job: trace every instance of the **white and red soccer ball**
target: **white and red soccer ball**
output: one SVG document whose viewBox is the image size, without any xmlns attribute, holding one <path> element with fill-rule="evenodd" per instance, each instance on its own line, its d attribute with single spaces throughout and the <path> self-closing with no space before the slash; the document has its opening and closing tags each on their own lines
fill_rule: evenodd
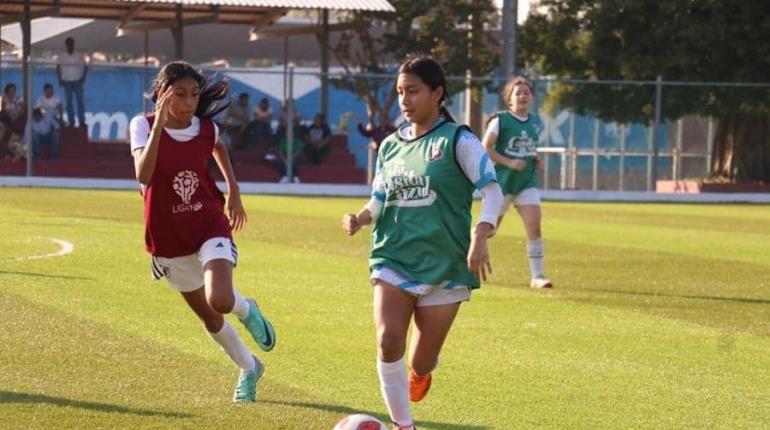
<svg viewBox="0 0 770 430">
<path fill-rule="evenodd" d="M 386 426 L 379 420 L 371 416 L 363 414 L 353 414 L 355 415 L 350 415 L 344 418 L 336 424 L 333 430 L 388 430 Z"/>
</svg>

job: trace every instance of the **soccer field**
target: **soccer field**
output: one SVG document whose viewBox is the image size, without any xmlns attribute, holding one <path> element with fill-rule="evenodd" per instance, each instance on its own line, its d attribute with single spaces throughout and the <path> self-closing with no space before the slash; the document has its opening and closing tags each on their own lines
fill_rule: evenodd
<svg viewBox="0 0 770 430">
<path fill-rule="evenodd" d="M 0 311 L 0 428 L 139 428 L 330 429 L 342 416 L 363 411 L 388 422 L 375 371 L 375 350 L 367 267 L 368 229 L 351 239 L 340 231 L 341 214 L 359 209 L 364 199 L 244 196 L 250 223 L 236 237 L 241 257 L 234 281 L 244 295 L 254 296 L 277 328 L 276 350 L 266 354 L 247 343 L 267 365 L 255 405 L 234 405 L 230 399 L 238 371 L 212 341 L 178 295 L 162 282 L 150 282 L 149 259 L 143 248 L 142 202 L 137 192 L 0 188 Z M 489 244 L 494 272 L 490 280 L 463 306 L 448 339 L 428 397 L 412 407 L 419 429 L 568 429 L 693 428 L 753 429 L 770 427 L 770 209 L 766 206 L 726 205 L 545 203 L 546 272 L 556 283 L 554 291 L 529 290 L 522 226 L 510 216 Z M 55 252 L 61 247 L 49 238 L 71 241 L 75 249 L 68 255 L 26 259 Z"/>
</svg>

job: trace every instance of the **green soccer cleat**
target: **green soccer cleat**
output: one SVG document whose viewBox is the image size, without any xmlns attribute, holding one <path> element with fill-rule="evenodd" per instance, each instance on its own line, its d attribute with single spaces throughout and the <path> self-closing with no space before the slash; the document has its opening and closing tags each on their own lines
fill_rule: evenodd
<svg viewBox="0 0 770 430">
<path fill-rule="evenodd" d="M 265 366 L 255 358 L 255 369 L 251 371 L 247 371 L 241 370 L 237 384 L 233 396 L 233 401 L 239 403 L 251 403 L 256 401 L 256 387 L 257 383 L 263 375 Z"/>
<path fill-rule="evenodd" d="M 260 349 L 267 352 L 274 348 L 276 340 L 274 329 L 272 325 L 262 314 L 254 299 L 246 299 L 249 306 L 249 312 L 246 319 L 240 319 Z"/>
</svg>

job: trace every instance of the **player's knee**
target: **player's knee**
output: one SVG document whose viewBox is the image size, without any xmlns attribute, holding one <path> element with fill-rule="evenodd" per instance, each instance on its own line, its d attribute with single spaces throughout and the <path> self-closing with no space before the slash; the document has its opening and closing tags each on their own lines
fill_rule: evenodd
<svg viewBox="0 0 770 430">
<path fill-rule="evenodd" d="M 386 330 L 379 330 L 377 337 L 377 344 L 380 356 L 387 362 L 395 361 L 399 359 L 403 356 L 405 345 L 405 339 L 399 334 Z"/>
<path fill-rule="evenodd" d="M 531 239 L 538 239 L 542 237 L 541 230 L 539 222 L 538 224 L 532 225 L 529 230 L 530 234 Z"/>
<path fill-rule="evenodd" d="M 217 293 L 211 295 L 208 299 L 209 306 L 217 312 L 221 314 L 225 314 L 231 312 L 234 306 L 234 298 L 233 294 L 215 294 Z"/>
</svg>

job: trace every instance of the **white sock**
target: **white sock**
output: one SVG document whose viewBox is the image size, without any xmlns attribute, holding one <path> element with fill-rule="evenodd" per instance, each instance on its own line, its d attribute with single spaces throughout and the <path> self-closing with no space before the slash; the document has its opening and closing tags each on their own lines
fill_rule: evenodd
<svg viewBox="0 0 770 430">
<path fill-rule="evenodd" d="M 381 391 L 391 418 L 393 422 L 403 426 L 413 424 L 412 418 L 409 407 L 409 394 L 408 381 L 404 363 L 403 357 L 395 362 L 388 363 L 384 362 L 378 357 L 377 362 L 377 369 L 381 387 Z"/>
<path fill-rule="evenodd" d="M 226 319 L 222 328 L 218 333 L 209 333 L 212 339 L 219 344 L 221 348 L 231 359 L 236 364 L 243 370 L 248 371 L 254 370 L 256 364 L 252 354 L 247 348 L 231 324 Z"/>
<path fill-rule="evenodd" d="M 243 319 L 247 318 L 249 313 L 249 306 L 244 298 L 237 289 L 233 288 L 234 299 L 234 305 L 231 313 L 237 316 L 238 318 Z"/>
<path fill-rule="evenodd" d="M 542 238 L 535 240 L 527 241 L 527 255 L 528 255 L 532 278 L 543 278 L 544 276 L 543 264 L 544 256 L 544 247 Z"/>
</svg>

